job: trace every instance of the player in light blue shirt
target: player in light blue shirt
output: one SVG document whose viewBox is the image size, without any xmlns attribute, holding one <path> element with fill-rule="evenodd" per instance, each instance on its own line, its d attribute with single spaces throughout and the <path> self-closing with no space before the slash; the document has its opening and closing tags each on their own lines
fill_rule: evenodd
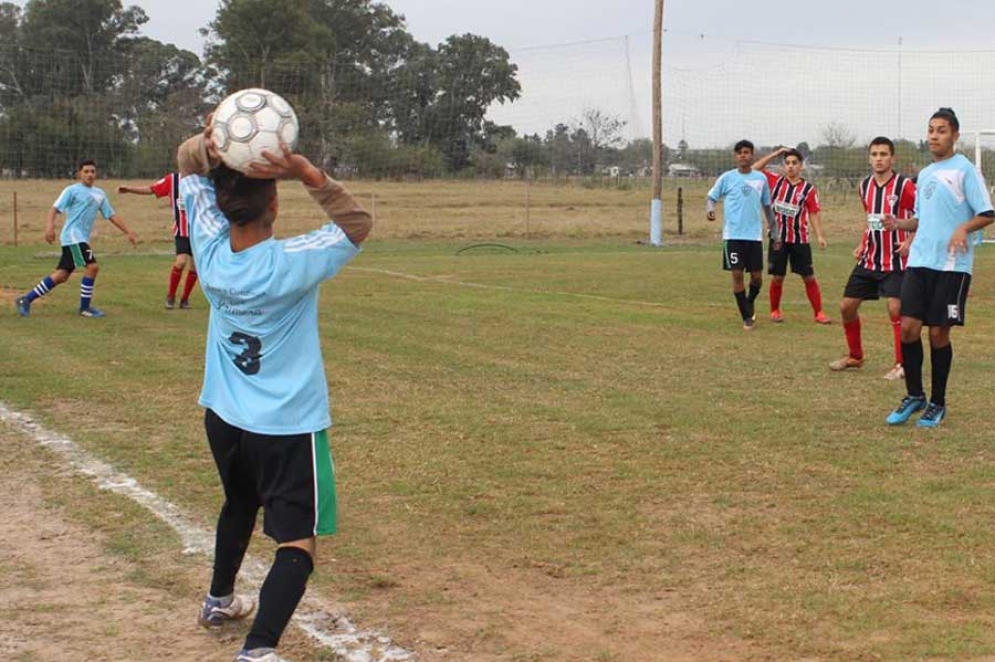
<svg viewBox="0 0 995 662">
<path fill-rule="evenodd" d="M 746 330 L 752 329 L 755 322 L 755 301 L 762 288 L 764 219 L 766 218 L 771 241 L 777 241 L 776 227 L 771 209 L 771 194 L 766 176 L 752 168 L 754 157 L 754 144 L 747 140 L 740 140 L 734 147 L 737 168 L 723 173 L 707 194 L 706 215 L 710 222 L 716 219 L 715 206 L 718 201 L 724 200 L 723 217 L 723 268 L 732 273 L 733 293 Z M 746 293 L 745 278 L 746 270 L 752 275 L 748 294 Z"/>
<path fill-rule="evenodd" d="M 285 149 L 280 155 L 267 154 L 268 164 L 253 164 L 250 177 L 218 165 L 209 129 L 181 145 L 178 157 L 181 175 L 180 192 L 188 217 L 192 247 L 203 290 L 211 306 L 201 404 L 206 408 L 205 427 L 225 496 L 217 528 L 214 568 L 210 590 L 202 606 L 199 622 L 210 629 L 247 616 L 254 610 L 253 600 L 234 594 L 235 581 L 261 506 L 264 511 L 264 532 L 278 542 L 276 557 L 260 592 L 258 612 L 237 658 L 239 662 L 279 660 L 274 650 L 303 593 L 314 566 L 317 536 L 336 532 L 335 478 L 326 429 L 331 424 L 326 381 L 318 331 L 318 293 L 321 283 L 337 274 L 358 252 L 372 225 L 370 217 L 347 191 L 304 158 Z M 299 179 L 330 220 L 309 234 L 278 241 L 272 234 L 278 210 L 277 179 Z"/>
<path fill-rule="evenodd" d="M 916 232 L 910 251 L 908 265 L 901 292 L 901 337 L 907 395 L 886 420 L 891 426 L 905 423 L 916 411 L 925 410 L 917 422 L 919 427 L 937 427 L 946 416 L 945 395 L 953 356 L 950 334 L 953 326 L 963 326 L 973 264 L 974 244 L 969 237 L 993 222 L 995 215 L 987 187 L 980 173 L 964 156 L 955 154 L 955 146 L 959 137 L 959 121 L 951 108 L 941 108 L 931 116 L 928 128 L 928 143 L 934 162 L 919 173 L 914 219 L 889 219 L 889 229 L 897 228 Z M 924 325 L 929 327 L 932 372 L 930 397 L 928 401 L 922 384 L 922 365 L 925 360 L 920 333 Z"/>
<path fill-rule="evenodd" d="M 19 314 L 23 317 L 29 317 L 31 304 L 38 298 L 47 294 L 58 285 L 65 282 L 76 268 L 83 268 L 79 314 L 84 317 L 97 318 L 106 316 L 102 311 L 91 306 L 95 281 L 99 268 L 96 257 L 88 243 L 98 213 L 108 220 L 124 233 L 133 246 L 137 246 L 137 237 L 113 210 L 104 191 L 94 185 L 97 175 L 97 168 L 94 161 L 88 159 L 80 162 L 77 172 L 79 182 L 64 189 L 47 213 L 45 239 L 50 244 L 55 242 L 55 219 L 58 214 L 66 214 L 66 219 L 60 236 L 62 254 L 56 270 L 17 300 Z"/>
</svg>

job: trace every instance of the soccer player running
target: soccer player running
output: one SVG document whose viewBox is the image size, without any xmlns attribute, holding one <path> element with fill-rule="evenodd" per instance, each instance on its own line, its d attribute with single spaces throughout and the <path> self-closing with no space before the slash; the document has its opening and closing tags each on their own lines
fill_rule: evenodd
<svg viewBox="0 0 995 662">
<path fill-rule="evenodd" d="M 60 238 L 62 254 L 55 271 L 37 284 L 34 288 L 17 299 L 18 313 L 23 317 L 29 317 L 32 303 L 66 281 L 77 268 L 83 268 L 84 274 L 81 282 L 79 316 L 91 318 L 105 318 L 105 313 L 91 305 L 95 282 L 99 269 L 96 257 L 88 243 L 98 212 L 124 233 L 133 246 L 137 246 L 137 236 L 113 210 L 104 191 L 94 185 L 97 178 L 97 168 L 94 160 L 86 159 L 80 162 L 77 169 L 78 182 L 65 188 L 48 211 L 46 222 L 45 240 L 50 244 L 55 242 L 55 221 L 58 214 L 67 214 Z"/>
<path fill-rule="evenodd" d="M 906 230 L 885 228 L 884 220 L 889 218 L 910 219 L 914 214 L 916 187 L 911 179 L 893 171 L 894 145 L 888 137 L 875 137 L 868 147 L 872 174 L 861 182 L 859 192 L 867 217 L 867 224 L 860 243 L 855 249 L 853 255 L 857 262 L 846 285 L 840 307 L 849 354 L 828 364 L 831 370 L 838 371 L 861 368 L 865 359 L 862 346 L 861 321 L 858 313 L 861 303 L 866 300 L 876 300 L 881 296 L 887 297 L 887 308 L 893 330 L 895 364 L 883 377 L 888 380 L 904 379 L 902 348 L 900 300 L 902 283 L 908 259 L 909 248 L 914 235 Z"/>
<path fill-rule="evenodd" d="M 937 427 L 946 416 L 946 390 L 953 357 L 950 335 L 953 326 L 963 326 L 973 264 L 974 244 L 969 235 L 984 228 L 995 220 L 991 199 L 981 174 L 967 158 L 954 152 L 959 135 L 959 121 L 951 108 L 941 108 L 931 116 L 928 127 L 928 147 L 935 161 L 919 173 L 914 219 L 886 218 L 884 222 L 887 228 L 915 231 L 901 292 L 901 336 L 907 394 L 898 407 L 887 416 L 887 423 L 893 425 L 905 423 L 916 411 L 925 410 L 917 422 L 920 427 Z M 931 391 L 928 402 L 922 384 L 923 350 L 920 331 L 924 325 L 929 327 L 931 358 Z"/>
<path fill-rule="evenodd" d="M 725 199 L 723 211 L 723 269 L 732 273 L 733 291 L 745 330 L 751 330 L 755 323 L 755 301 L 762 288 L 763 248 L 764 223 L 761 214 L 766 216 L 771 242 L 775 241 L 775 227 L 770 206 L 770 191 L 767 180 L 762 174 L 753 170 L 754 144 L 747 140 L 741 140 L 733 147 L 737 167 L 722 174 L 707 194 L 706 216 L 709 221 L 716 220 L 715 205 L 720 200 Z M 751 276 L 748 295 L 746 291 L 745 274 L 748 270 Z"/>
<path fill-rule="evenodd" d="M 804 163 L 804 157 L 798 150 L 782 147 L 754 163 L 753 168 L 766 176 L 771 190 L 771 204 L 777 224 L 777 239 L 772 239 L 768 254 L 768 273 L 772 278 L 769 288 L 771 319 L 775 324 L 784 321 L 780 307 L 787 268 L 790 261 L 792 272 L 798 274 L 803 280 L 808 298 L 813 310 L 815 323 L 830 324 L 832 320 L 823 312 L 821 292 L 814 272 L 809 225 L 814 229 L 820 247 L 824 249 L 828 246 L 822 231 L 817 187 L 800 176 Z M 765 169 L 766 165 L 775 158 L 783 155 L 784 175 L 778 175 Z"/>
<path fill-rule="evenodd" d="M 273 564 L 260 590 L 258 612 L 235 662 L 280 662 L 275 649 L 303 594 L 314 565 L 317 536 L 336 532 L 335 477 L 326 431 L 330 424 L 328 393 L 319 339 L 317 302 L 320 284 L 333 276 L 357 254 L 372 225 L 371 218 L 342 186 L 303 157 L 286 150 L 277 155 L 267 154 L 268 164 L 253 166 L 251 178 L 219 165 L 207 130 L 184 143 L 178 152 L 181 196 L 188 214 L 192 249 L 200 271 L 202 288 L 210 305 L 204 380 L 199 404 L 206 408 L 205 429 L 225 495 L 217 527 L 212 581 L 198 620 L 201 625 L 214 628 L 249 615 L 254 607 L 252 600 L 234 594 L 235 579 L 248 546 L 260 506 L 264 513 L 264 532 L 278 544 Z M 278 209 L 276 179 L 299 179 L 330 221 L 311 233 L 283 240 L 272 237 Z"/>
<path fill-rule="evenodd" d="M 179 304 L 180 309 L 189 309 L 189 298 L 197 281 L 197 273 L 193 259 L 189 236 L 189 228 L 185 210 L 179 194 L 179 174 L 171 171 L 154 183 L 146 186 L 135 187 L 122 185 L 116 190 L 121 194 L 154 195 L 158 198 L 169 197 L 173 219 L 173 231 L 176 255 L 169 277 L 165 308 L 173 310 L 176 306 L 176 295 L 185 267 L 187 274 Z"/>
</svg>

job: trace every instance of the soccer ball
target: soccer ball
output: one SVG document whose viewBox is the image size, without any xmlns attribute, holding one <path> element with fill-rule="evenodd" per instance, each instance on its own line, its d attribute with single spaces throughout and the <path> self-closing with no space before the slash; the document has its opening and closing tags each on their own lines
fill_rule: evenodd
<svg viewBox="0 0 995 662">
<path fill-rule="evenodd" d="M 267 163 L 262 154 L 263 150 L 279 155 L 281 142 L 295 150 L 298 141 L 299 127 L 295 112 L 288 102 L 275 93 L 260 88 L 251 88 L 238 91 L 225 98 L 215 109 L 211 123 L 213 142 L 224 164 L 245 174 L 252 162 Z"/>
</svg>

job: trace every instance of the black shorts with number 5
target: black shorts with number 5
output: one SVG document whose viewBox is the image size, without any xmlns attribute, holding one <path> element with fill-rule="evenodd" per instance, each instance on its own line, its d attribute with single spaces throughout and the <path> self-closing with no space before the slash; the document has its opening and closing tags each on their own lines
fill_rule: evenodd
<svg viewBox="0 0 995 662">
<path fill-rule="evenodd" d="M 901 316 L 919 319 L 926 326 L 934 327 L 957 326 L 964 326 L 966 302 L 971 282 L 971 275 L 963 272 L 949 272 L 920 267 L 909 267 L 904 276 L 901 292 Z"/>
<path fill-rule="evenodd" d="M 742 270 L 751 272 L 762 271 L 764 266 L 763 253 L 763 245 L 761 241 L 736 240 L 723 240 L 723 267 L 725 271 Z"/>
</svg>

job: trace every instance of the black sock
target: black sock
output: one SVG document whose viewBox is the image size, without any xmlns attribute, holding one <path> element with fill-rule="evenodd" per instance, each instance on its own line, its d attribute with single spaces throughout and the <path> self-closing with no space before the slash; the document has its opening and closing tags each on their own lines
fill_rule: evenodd
<svg viewBox="0 0 995 662">
<path fill-rule="evenodd" d="M 751 281 L 749 288 L 749 292 L 748 299 L 751 304 L 756 300 L 760 293 L 762 288 L 762 282 Z"/>
<path fill-rule="evenodd" d="M 260 591 L 258 611 L 244 646 L 246 650 L 261 648 L 276 648 L 283 632 L 305 592 L 307 582 L 313 569 L 313 561 L 308 553 L 298 547 L 282 547 L 277 550 L 275 560 Z"/>
<path fill-rule="evenodd" d="M 250 541 L 252 532 L 255 525 L 257 509 L 236 510 L 226 501 L 219 517 L 216 535 L 214 564 L 210 595 L 216 597 L 224 597 L 233 594 L 235 580 Z"/>
<path fill-rule="evenodd" d="M 924 397 L 922 381 L 922 367 L 924 355 L 921 339 L 917 338 L 914 342 L 908 343 L 902 342 L 903 365 L 905 373 L 905 381 L 908 395 L 915 397 Z"/>
<path fill-rule="evenodd" d="M 945 393 L 953 358 L 952 345 L 948 344 L 946 347 L 938 348 L 931 348 L 931 385 L 932 389 L 930 401 L 940 406 L 945 406 Z"/>
<path fill-rule="evenodd" d="M 752 307 L 748 299 L 745 291 L 734 292 L 734 294 L 741 317 L 744 321 L 752 317 Z"/>
</svg>

